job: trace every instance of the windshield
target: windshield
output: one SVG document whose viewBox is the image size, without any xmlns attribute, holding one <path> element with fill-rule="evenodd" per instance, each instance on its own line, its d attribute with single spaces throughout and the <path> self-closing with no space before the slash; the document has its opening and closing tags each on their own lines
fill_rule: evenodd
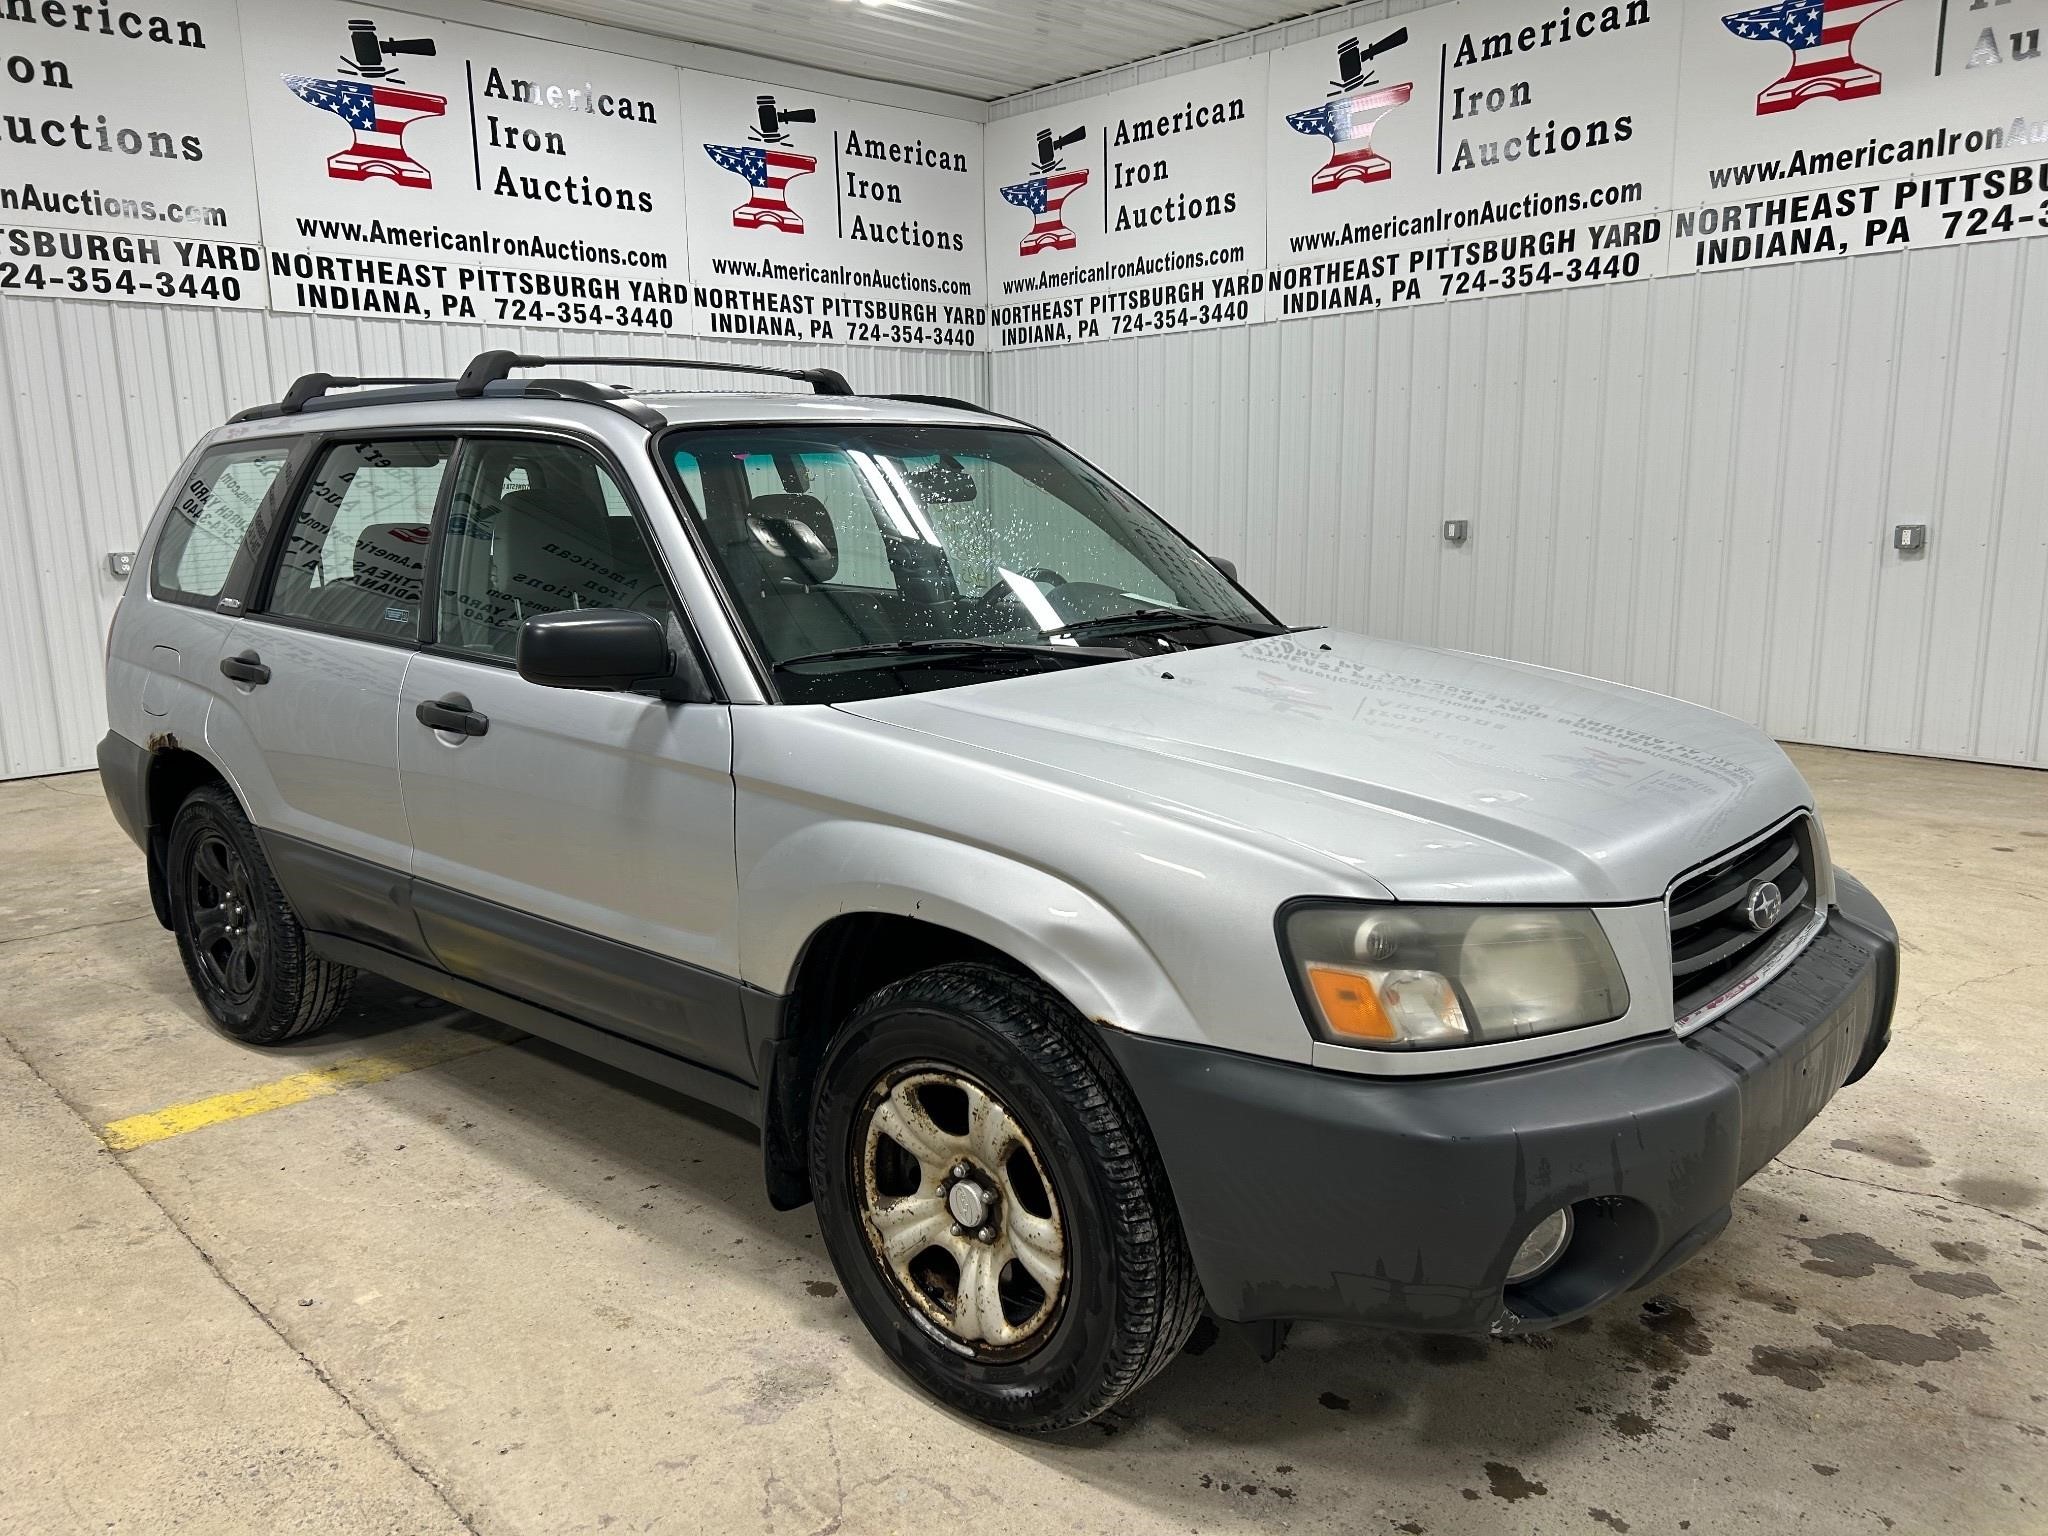
<svg viewBox="0 0 2048 1536">
<path fill-rule="evenodd" d="M 763 426 L 674 431 L 662 445 L 693 517 L 786 701 L 823 702 L 959 685 L 1022 671 L 1117 660 L 1276 632 L 1278 627 L 1181 536 L 1059 445 L 1029 432 L 991 428 L 854 425 L 829 427 Z"/>
</svg>

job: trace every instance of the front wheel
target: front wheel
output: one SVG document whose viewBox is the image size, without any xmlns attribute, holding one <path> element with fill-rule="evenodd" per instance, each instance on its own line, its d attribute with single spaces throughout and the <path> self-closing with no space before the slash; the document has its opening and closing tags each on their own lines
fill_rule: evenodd
<svg viewBox="0 0 2048 1536">
<path fill-rule="evenodd" d="M 809 1151 L 822 1233 L 849 1298 L 874 1336 L 920 1385 L 943 1401 L 1000 1428 L 1045 1432 L 1085 1422 L 1133 1391 L 1176 1355 L 1200 1315 L 1200 1293 L 1163 1172 L 1132 1097 L 1083 1020 L 1043 984 L 986 966 L 953 964 L 882 988 L 851 1017 L 823 1062 Z"/>
</svg>

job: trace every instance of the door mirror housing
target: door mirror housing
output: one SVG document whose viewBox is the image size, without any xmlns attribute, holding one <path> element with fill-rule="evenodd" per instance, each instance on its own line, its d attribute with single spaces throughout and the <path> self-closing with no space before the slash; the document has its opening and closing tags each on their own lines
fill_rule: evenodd
<svg viewBox="0 0 2048 1536">
<path fill-rule="evenodd" d="M 1233 561 L 1216 555 L 1208 555 L 1208 559 L 1212 565 L 1234 584 L 1238 583 L 1239 579 L 1237 567 Z"/>
<path fill-rule="evenodd" d="M 605 691 L 625 691 L 647 683 L 665 683 L 674 673 L 673 657 L 663 623 L 644 612 L 612 609 L 580 609 L 535 616 L 523 622 L 515 648 L 519 676 L 540 686 Z"/>
</svg>

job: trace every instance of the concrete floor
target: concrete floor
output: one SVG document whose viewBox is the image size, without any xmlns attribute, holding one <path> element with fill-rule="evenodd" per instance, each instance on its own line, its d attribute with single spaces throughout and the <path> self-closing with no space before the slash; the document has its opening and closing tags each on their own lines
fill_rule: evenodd
<svg viewBox="0 0 2048 1536">
<path fill-rule="evenodd" d="M 417 1532 L 1035 1532 L 2048 1531 L 2048 1347 L 2036 1329 L 2048 1260 L 2048 776 L 2016 771 L 1802 749 L 1838 858 L 1888 900 L 1908 941 L 1895 1047 L 1744 1193 L 1729 1232 L 1643 1306 L 1631 1300 L 1557 1336 L 1508 1345 L 1300 1329 L 1277 1363 L 1262 1366 L 1238 1335 L 1210 1333 L 1115 1418 L 1051 1442 L 1009 1440 L 934 1409 L 888 1369 L 838 1294 L 809 1213 L 771 1213 L 747 1129 L 564 1053 L 382 985 L 366 987 L 343 1026 L 298 1048 L 255 1052 L 207 1029 L 92 776 L 0 784 L 0 1265 L 0 1531 Z M 467 1030 L 472 1055 L 116 1154 L 97 1131 L 126 1116 Z"/>
</svg>

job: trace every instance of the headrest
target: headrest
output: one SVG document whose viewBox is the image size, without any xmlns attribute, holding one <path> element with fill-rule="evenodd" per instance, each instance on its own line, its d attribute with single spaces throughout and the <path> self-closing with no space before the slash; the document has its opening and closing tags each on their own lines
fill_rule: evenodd
<svg viewBox="0 0 2048 1536">
<path fill-rule="evenodd" d="M 351 580 L 355 585 L 401 601 L 416 603 L 421 600 L 425 551 L 431 535 L 429 525 L 415 522 L 369 524 L 359 532 L 353 551 Z"/>
<path fill-rule="evenodd" d="M 756 496 L 750 501 L 747 522 L 754 554 L 766 578 L 813 586 L 830 581 L 838 569 L 837 532 L 823 503 L 814 496 L 799 493 Z"/>
<path fill-rule="evenodd" d="M 504 510 L 522 518 L 536 519 L 579 528 L 606 526 L 609 513 L 600 493 L 578 482 L 568 481 L 563 485 L 539 487 L 508 492 L 499 503 Z"/>
<path fill-rule="evenodd" d="M 543 497 L 545 492 L 520 492 L 506 498 L 504 513 L 495 522 L 499 537 L 495 546 L 496 577 L 500 587 L 528 605 L 548 605 L 551 611 L 576 607 L 621 607 L 646 579 L 622 562 L 613 547 L 612 521 L 624 523 L 630 532 L 630 520 L 605 518 L 600 510 L 595 518 L 562 518 L 529 514 L 513 504 L 516 496 Z"/>
</svg>

